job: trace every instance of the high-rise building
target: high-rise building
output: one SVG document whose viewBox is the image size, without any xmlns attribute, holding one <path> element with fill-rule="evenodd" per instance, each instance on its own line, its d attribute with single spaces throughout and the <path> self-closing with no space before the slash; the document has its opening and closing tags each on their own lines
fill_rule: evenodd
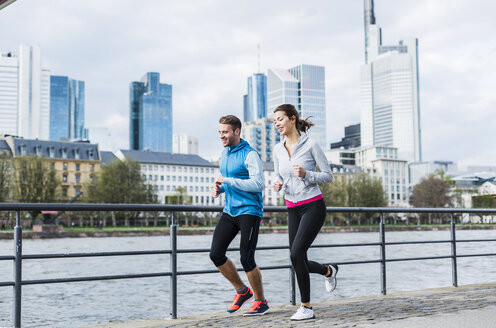
<svg viewBox="0 0 496 328">
<path fill-rule="evenodd" d="M 18 53 L 11 52 L 5 53 L 0 53 L 0 134 L 8 134 L 20 136 L 27 138 L 49 139 L 50 110 L 50 86 L 49 77 L 50 71 L 41 61 L 41 52 L 39 47 L 35 46 L 21 45 Z"/>
<path fill-rule="evenodd" d="M 257 73 L 250 76 L 247 81 L 247 94 L 243 96 L 244 112 L 244 122 L 248 122 L 257 120 L 263 118 L 267 118 L 267 78 L 265 74 L 261 73 Z"/>
<path fill-rule="evenodd" d="M 155 151 L 166 152 L 172 152 L 172 85 L 160 83 L 160 73 L 149 72 L 145 74 L 140 82 L 132 82 L 130 85 L 130 149 L 135 150 L 143 150 L 147 149 Z"/>
<path fill-rule="evenodd" d="M 326 114 L 325 91 L 325 68 L 321 66 L 307 65 L 300 65 L 290 69 L 269 69 L 267 76 L 268 111 L 271 115 L 276 107 L 286 103 L 294 105 L 298 111 L 301 118 L 305 119 L 311 116 L 310 120 L 315 124 L 309 131 L 309 136 L 314 140 L 319 143 L 323 150 L 327 150 L 328 146 L 326 140 Z"/>
<path fill-rule="evenodd" d="M 85 82 L 72 79 L 66 76 L 50 76 L 50 140 L 87 139 L 88 135 L 85 125 Z"/>
<path fill-rule="evenodd" d="M 380 27 L 375 24 L 375 18 L 373 8 L 373 0 L 364 0 L 365 6 L 365 63 L 361 68 L 361 146 L 375 145 L 395 147 L 399 150 L 399 156 L 409 162 L 421 161 L 421 141 L 419 91 L 418 55 L 418 40 L 414 38 L 400 41 L 398 45 L 388 46 L 382 46 L 382 36 Z"/>
<path fill-rule="evenodd" d="M 347 149 L 360 147 L 360 143 L 361 139 L 360 134 L 360 124 L 354 124 L 356 125 L 352 125 L 345 127 L 345 134 L 344 138 L 342 138 L 340 142 L 331 143 L 331 149 L 340 149 L 338 148 Z"/>
<path fill-rule="evenodd" d="M 198 155 L 198 145 L 199 145 L 197 136 L 190 135 L 188 134 L 182 133 L 180 134 L 173 134 L 173 153 L 187 154 L 191 154 Z"/>
<path fill-rule="evenodd" d="M 263 118 L 258 120 L 250 122 L 244 122 L 241 131 L 241 137 L 249 143 L 259 154 L 263 162 L 269 162 L 273 160 L 272 152 L 274 147 L 280 140 L 280 136 L 279 132 L 275 129 L 275 125 L 271 119 Z"/>
</svg>

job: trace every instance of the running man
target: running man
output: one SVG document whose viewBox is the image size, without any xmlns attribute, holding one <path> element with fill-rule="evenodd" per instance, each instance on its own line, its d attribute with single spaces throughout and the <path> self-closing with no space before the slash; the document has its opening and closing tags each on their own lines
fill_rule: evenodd
<svg viewBox="0 0 496 328">
<path fill-rule="evenodd" d="M 257 243 L 260 221 L 263 214 L 263 204 L 262 193 L 264 184 L 261 159 L 257 152 L 245 141 L 240 138 L 241 122 L 236 116 L 228 115 L 220 118 L 219 130 L 220 138 L 224 147 L 220 163 L 220 176 L 216 179 L 215 184 L 212 188 L 212 195 L 217 198 L 221 193 L 225 193 L 225 207 L 213 235 L 210 254 L 211 259 L 217 268 L 228 281 L 232 284 L 236 291 L 232 304 L 228 307 L 227 312 L 234 313 L 244 304 L 255 295 L 255 300 L 249 310 L 243 314 L 247 316 L 262 315 L 269 311 L 269 306 L 264 296 L 261 273 L 255 262 L 254 256 Z M 233 263 L 226 256 L 226 250 L 239 231 L 241 232 L 240 247 L 241 263 L 246 274 L 253 291 L 243 283 Z"/>
</svg>

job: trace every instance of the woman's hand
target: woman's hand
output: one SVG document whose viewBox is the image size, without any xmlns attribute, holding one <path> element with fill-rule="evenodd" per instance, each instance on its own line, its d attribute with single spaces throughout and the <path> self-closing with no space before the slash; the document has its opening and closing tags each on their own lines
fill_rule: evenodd
<svg viewBox="0 0 496 328">
<path fill-rule="evenodd" d="M 293 165 L 294 173 L 295 176 L 303 178 L 306 176 L 306 172 L 305 169 L 298 165 Z"/>
<path fill-rule="evenodd" d="M 283 185 L 283 183 L 279 181 L 275 181 L 273 185 L 273 190 L 276 192 L 280 191 Z"/>
</svg>

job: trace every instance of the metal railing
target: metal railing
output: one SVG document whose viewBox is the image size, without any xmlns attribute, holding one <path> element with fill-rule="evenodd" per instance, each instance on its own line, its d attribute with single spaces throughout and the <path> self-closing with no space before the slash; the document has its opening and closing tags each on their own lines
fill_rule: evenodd
<svg viewBox="0 0 496 328">
<path fill-rule="evenodd" d="M 14 255 L 0 255 L 0 261 L 13 260 L 13 281 L 6 281 L 0 282 L 0 287 L 13 286 L 13 323 L 15 327 L 21 327 L 22 285 L 29 285 L 106 280 L 159 277 L 170 277 L 170 292 L 171 296 L 170 313 L 171 318 L 177 318 L 177 277 L 183 275 L 205 274 L 219 272 L 215 269 L 186 271 L 177 271 L 177 255 L 183 253 L 196 253 L 209 252 L 209 249 L 177 249 L 177 224 L 175 216 L 175 212 L 221 212 L 223 207 L 207 206 L 168 205 L 115 204 L 28 204 L 0 203 L 0 211 L 16 211 L 16 225 L 14 229 Z M 159 250 L 109 252 L 75 253 L 53 254 L 38 254 L 22 255 L 22 236 L 21 211 L 40 211 L 44 210 L 88 211 L 123 211 L 156 212 L 171 212 L 170 239 L 170 249 Z M 379 263 L 380 269 L 381 293 L 386 295 L 386 263 L 391 262 L 446 259 L 451 259 L 452 275 L 452 285 L 458 287 L 457 258 L 489 256 L 496 256 L 496 253 L 470 254 L 457 255 L 457 243 L 496 241 L 496 239 L 476 239 L 456 240 L 456 226 L 454 214 L 496 214 L 496 209 L 425 208 L 369 208 L 347 207 L 327 207 L 327 213 L 370 213 L 379 214 L 379 242 L 365 243 L 333 244 L 324 244 L 312 245 L 312 248 L 327 248 L 350 247 L 379 246 L 380 250 L 380 259 L 354 261 L 334 262 L 339 265 L 349 265 Z M 170 254 L 170 271 L 164 272 L 92 276 L 46 279 L 22 280 L 22 261 L 37 259 L 120 256 L 153 255 L 154 254 Z M 442 213 L 451 215 L 450 234 L 450 239 L 444 240 L 418 241 L 386 242 L 385 217 L 389 213 Z M 395 245 L 422 244 L 438 244 L 447 242 L 452 246 L 450 255 L 401 258 L 386 258 L 386 246 Z M 290 301 L 293 306 L 296 302 L 295 274 L 290 264 L 286 265 L 264 266 L 260 270 L 290 269 Z M 278 207 L 272 206 L 263 208 L 265 212 L 287 212 L 286 207 Z M 267 246 L 257 247 L 257 250 L 289 249 L 288 245 L 282 246 Z M 236 251 L 240 248 L 229 248 L 228 251 Z M 237 269 L 242 272 L 242 267 Z"/>
</svg>

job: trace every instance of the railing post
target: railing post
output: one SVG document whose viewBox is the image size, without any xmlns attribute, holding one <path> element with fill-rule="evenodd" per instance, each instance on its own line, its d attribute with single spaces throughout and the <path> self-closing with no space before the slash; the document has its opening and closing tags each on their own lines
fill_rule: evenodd
<svg viewBox="0 0 496 328">
<path fill-rule="evenodd" d="M 14 229 L 14 249 L 15 253 L 14 268 L 14 296 L 13 294 L 14 306 L 13 317 L 14 327 L 19 328 L 21 327 L 21 304 L 22 282 L 22 229 L 21 222 L 20 213 L 18 210 L 16 213 L 16 225 Z"/>
<path fill-rule="evenodd" d="M 177 319 L 177 226 L 175 218 L 175 212 L 172 212 L 171 215 L 170 236 L 171 248 L 171 252 L 170 267 L 172 275 L 170 280 L 171 284 L 170 288 L 171 294 L 170 315 L 172 319 Z"/>
<path fill-rule="evenodd" d="M 296 305 L 296 287 L 295 276 L 295 272 L 292 266 L 291 267 L 289 272 L 290 276 L 290 286 L 291 284 L 290 293 L 290 301 L 291 305 Z"/>
<path fill-rule="evenodd" d="M 451 217 L 450 231 L 451 233 L 451 243 L 452 273 L 452 283 L 454 287 L 458 287 L 457 278 L 457 263 L 456 242 L 456 227 L 454 214 L 452 212 Z"/>
<path fill-rule="evenodd" d="M 381 293 L 386 296 L 386 259 L 385 238 L 385 234 L 384 215 L 382 212 L 380 215 L 380 256 L 381 264 L 380 268 L 381 280 Z"/>
</svg>

